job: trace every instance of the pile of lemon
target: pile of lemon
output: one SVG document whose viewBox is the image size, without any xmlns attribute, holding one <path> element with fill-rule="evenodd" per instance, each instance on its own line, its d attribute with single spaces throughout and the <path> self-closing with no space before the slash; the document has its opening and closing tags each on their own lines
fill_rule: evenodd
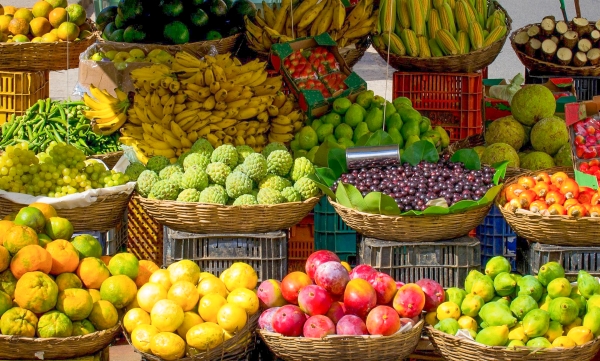
<svg viewBox="0 0 600 361">
<path fill-rule="evenodd" d="M 168 268 L 155 271 L 149 278 L 148 282 L 139 288 L 136 299 L 127 308 L 123 321 L 124 327 L 131 337 L 132 345 L 141 352 L 150 353 L 166 360 L 177 360 L 186 355 L 191 355 L 217 347 L 243 329 L 251 316 L 259 311 L 259 299 L 253 290 L 257 287 L 258 278 L 256 272 L 250 265 L 240 262 L 235 263 L 218 277 L 208 272 L 202 272 L 195 262 L 188 260 L 183 260 L 172 264 Z"/>
</svg>

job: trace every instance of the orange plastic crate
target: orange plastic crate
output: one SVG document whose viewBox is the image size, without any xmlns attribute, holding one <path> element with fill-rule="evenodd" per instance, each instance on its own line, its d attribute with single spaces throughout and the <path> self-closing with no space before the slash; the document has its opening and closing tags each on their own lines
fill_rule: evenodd
<svg viewBox="0 0 600 361">
<path fill-rule="evenodd" d="M 313 214 L 309 214 L 297 224 L 290 229 L 288 240 L 288 272 L 297 271 L 304 271 L 306 261 L 310 255 L 310 254 L 314 252 L 314 218 Z"/>
<path fill-rule="evenodd" d="M 0 125 L 6 122 L 12 114 L 19 115 L 24 114 L 26 110 L 36 103 L 40 99 L 44 99 L 49 97 L 49 71 L 23 72 L 0 71 Z"/>
<path fill-rule="evenodd" d="M 128 205 L 127 218 L 127 250 L 135 255 L 140 259 L 154 261 L 158 266 L 162 266 L 163 260 L 163 227 L 153 218 L 144 211 L 138 201 L 132 197 Z"/>
<path fill-rule="evenodd" d="M 430 73 L 408 72 L 394 72 L 393 90 L 394 98 L 402 96 L 408 98 L 412 101 L 414 109 L 418 110 L 422 115 L 429 118 L 433 126 L 441 125 L 448 133 L 451 141 L 461 140 L 469 136 L 482 133 L 483 129 L 482 115 L 483 83 L 483 73 Z"/>
</svg>

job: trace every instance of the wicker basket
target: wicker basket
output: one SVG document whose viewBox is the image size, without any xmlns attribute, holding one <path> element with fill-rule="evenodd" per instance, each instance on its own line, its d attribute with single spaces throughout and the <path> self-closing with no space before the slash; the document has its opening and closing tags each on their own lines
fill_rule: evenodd
<svg viewBox="0 0 600 361">
<path fill-rule="evenodd" d="M 374 48 L 387 63 L 389 55 L 389 65 L 400 71 L 414 71 L 436 73 L 473 73 L 485 68 L 493 62 L 501 51 L 506 40 L 511 31 L 512 20 L 504 8 L 496 1 L 494 1 L 495 7 L 505 13 L 506 19 L 507 31 L 505 36 L 491 45 L 466 54 L 426 58 L 422 58 L 406 56 L 399 56 L 388 52 L 384 49 Z"/>
<path fill-rule="evenodd" d="M 86 157 L 89 159 L 95 159 L 100 160 L 105 163 L 108 168 L 111 169 L 113 168 L 123 155 L 125 153 L 122 151 L 118 151 L 116 152 L 112 152 L 103 154 L 93 155 Z"/>
<path fill-rule="evenodd" d="M 566 216 L 544 216 L 536 214 L 515 213 L 504 209 L 506 200 L 502 191 L 500 197 L 497 198 L 496 203 L 507 222 L 517 235 L 526 239 L 530 242 L 535 242 L 560 246 L 567 246 L 596 247 L 600 246 L 600 218 L 596 217 L 592 217 L 574 218 Z M 552 174 L 558 171 L 566 172 L 571 177 L 573 177 L 573 169 L 566 167 L 556 167 L 543 171 Z M 505 181 L 505 188 L 517 181 L 516 177 Z M 524 176 L 534 175 L 542 171 L 537 171 L 521 174 Z"/>
<path fill-rule="evenodd" d="M 58 71 L 79 68 L 79 55 L 83 52 L 96 41 L 98 37 L 98 33 L 94 31 L 88 38 L 77 41 L 71 42 L 37 43 L 28 42 L 24 43 L 0 43 L 0 59 L 2 59 L 2 67 L 6 69 L 26 71 Z M 89 19 L 86 20 L 95 30 L 95 24 Z"/>
<path fill-rule="evenodd" d="M 519 347 L 513 351 L 505 347 L 491 347 L 469 340 L 462 339 L 439 331 L 429 325 L 425 328 L 435 349 L 446 361 L 518 361 L 522 360 L 535 361 L 571 361 L 575 360 L 580 361 L 588 361 L 594 358 L 600 347 L 600 337 L 583 345 L 568 349 L 566 348 L 560 348 L 536 349 L 524 347 Z"/>
<path fill-rule="evenodd" d="M 375 361 L 384 360 L 388 361 L 403 360 L 414 351 L 421 337 L 424 321 L 420 320 L 411 330 L 389 336 L 348 336 L 334 335 L 319 339 L 299 337 L 287 337 L 280 334 L 259 329 L 258 334 L 268 347 L 277 357 L 287 361 L 313 360 L 326 361 Z"/>
<path fill-rule="evenodd" d="M 304 218 L 314 207 L 319 201 L 319 197 L 314 197 L 302 202 L 284 203 L 272 205 L 228 206 L 213 204 L 189 202 L 165 201 L 153 200 L 141 197 L 136 194 L 135 198 L 147 213 L 163 225 L 175 230 L 193 233 L 263 233 L 290 228 Z"/>
<path fill-rule="evenodd" d="M 241 39 L 243 33 L 239 33 L 234 35 L 220 39 L 194 42 L 178 45 L 147 44 L 143 43 L 137 44 L 142 47 L 147 46 L 151 46 L 152 49 L 162 49 L 172 54 L 172 55 L 180 51 L 185 51 L 195 56 L 202 57 L 210 51 L 210 47 L 214 46 L 219 54 L 225 54 L 229 52 L 235 53 L 236 46 Z M 122 43 L 109 41 L 108 42 L 99 37 L 100 43 L 110 45 L 137 45 L 130 43 Z"/>
<path fill-rule="evenodd" d="M 115 339 L 121 331 L 121 326 L 118 325 L 110 329 L 96 332 L 82 336 L 76 336 L 61 338 L 32 338 L 16 336 L 8 336 L 0 335 L 0 359 L 5 360 L 23 360 L 28 359 L 35 360 L 43 358 L 45 360 L 62 360 L 80 357 L 95 353 L 109 346 Z"/>
<path fill-rule="evenodd" d="M 236 332 L 235 336 L 225 342 L 219 346 L 209 351 L 203 352 L 197 351 L 193 356 L 188 354 L 183 358 L 177 360 L 179 361 L 232 361 L 245 360 L 248 353 L 254 350 L 255 344 L 255 336 L 254 331 L 257 327 L 260 313 L 256 313 L 255 315 L 251 316 L 245 326 L 240 331 Z M 134 347 L 135 352 L 141 354 L 144 361 L 166 361 L 163 359 L 154 355 L 140 351 Z M 123 333 L 131 346 L 132 344 L 130 336 L 123 328 Z"/>
<path fill-rule="evenodd" d="M 330 202 L 342 219 L 348 226 L 364 236 L 390 241 L 409 242 L 423 242 L 444 240 L 456 238 L 466 235 L 480 224 L 487 215 L 493 203 L 460 213 L 441 215 L 397 216 L 388 216 L 361 212 L 344 206 L 329 199 Z"/>
<path fill-rule="evenodd" d="M 513 32 L 510 38 L 511 44 L 516 54 L 524 66 L 531 71 L 539 72 L 541 74 L 554 74 L 562 76 L 600 76 L 600 66 L 586 66 L 582 67 L 566 66 L 545 61 L 531 57 L 526 54 L 519 49 L 517 47 L 514 41 L 514 36 L 522 31 L 527 31 L 532 26 L 541 24 L 530 24 Z"/>
</svg>

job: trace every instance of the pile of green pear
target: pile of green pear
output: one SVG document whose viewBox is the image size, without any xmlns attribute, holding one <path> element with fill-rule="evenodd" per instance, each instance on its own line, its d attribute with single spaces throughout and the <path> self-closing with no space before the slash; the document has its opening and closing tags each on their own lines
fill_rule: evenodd
<svg viewBox="0 0 600 361">
<path fill-rule="evenodd" d="M 111 50 L 104 52 L 96 52 L 88 59 L 98 62 L 113 62 L 116 68 L 121 70 L 126 67 L 127 63 L 138 62 L 170 65 L 173 59 L 172 55 L 161 49 L 154 49 L 147 53 L 143 50 L 138 48 L 134 48 L 128 51 Z"/>
</svg>

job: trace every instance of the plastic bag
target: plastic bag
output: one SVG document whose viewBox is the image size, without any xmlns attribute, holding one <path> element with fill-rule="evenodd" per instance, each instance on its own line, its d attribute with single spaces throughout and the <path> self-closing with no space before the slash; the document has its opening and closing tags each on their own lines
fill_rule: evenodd
<svg viewBox="0 0 600 361">
<path fill-rule="evenodd" d="M 489 92 L 490 96 L 497 99 L 505 100 L 510 104 L 514 95 L 517 91 L 521 89 L 522 84 L 524 83 L 524 79 L 523 74 L 519 73 L 511 80 L 509 84 L 505 85 L 499 85 L 491 86 Z"/>
</svg>

